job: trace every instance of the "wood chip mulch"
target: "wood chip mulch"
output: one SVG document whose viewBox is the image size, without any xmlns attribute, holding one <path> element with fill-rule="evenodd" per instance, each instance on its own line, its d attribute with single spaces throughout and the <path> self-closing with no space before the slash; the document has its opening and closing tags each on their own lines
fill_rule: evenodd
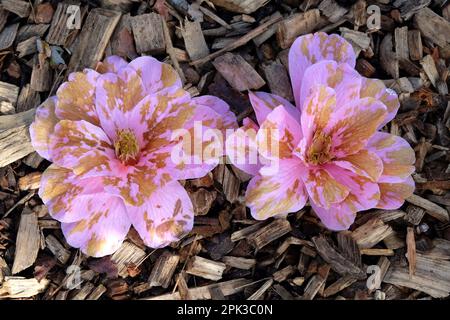
<svg viewBox="0 0 450 320">
<path fill-rule="evenodd" d="M 83 1 L 1 0 L 0 10 L 0 299 L 234 299 L 420 299 L 447 298 L 450 293 L 450 152 L 450 105 L 448 92 L 450 47 L 450 4 L 443 0 L 347 1 L 323 0 L 213 0 L 207 1 L 165 0 L 89 0 Z M 27 130 L 37 105 L 53 94 L 71 71 L 93 66 L 106 55 L 117 54 L 130 60 L 142 54 L 150 54 L 174 66 L 192 95 L 213 94 L 227 101 L 240 120 L 253 114 L 246 93 L 248 89 L 269 91 L 293 100 L 286 67 L 288 47 L 297 36 L 319 30 L 338 33 L 350 41 L 358 53 L 357 68 L 362 75 L 381 79 L 401 97 L 401 108 L 397 116 L 387 127 L 387 131 L 404 137 L 416 150 L 416 193 L 398 210 L 372 210 L 359 214 L 351 230 L 338 233 L 327 231 L 307 207 L 283 220 L 254 221 L 243 203 L 243 193 L 249 177 L 229 165 L 221 165 L 205 178 L 185 182 L 197 214 L 193 232 L 168 248 L 153 250 L 144 246 L 135 231 L 131 231 L 120 249 L 114 255 L 98 259 L 89 258 L 66 244 L 57 221 L 51 219 L 37 194 L 41 175 L 49 163 L 33 152 Z M 380 29 L 368 29 L 368 22 L 372 19 L 366 8 L 376 4 L 381 12 Z"/>
</svg>

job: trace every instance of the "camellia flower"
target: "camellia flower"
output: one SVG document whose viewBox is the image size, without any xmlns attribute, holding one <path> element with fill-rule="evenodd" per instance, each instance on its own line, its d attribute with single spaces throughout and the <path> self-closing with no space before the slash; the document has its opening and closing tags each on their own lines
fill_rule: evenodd
<svg viewBox="0 0 450 320">
<path fill-rule="evenodd" d="M 308 199 L 314 211 L 326 227 L 332 230 L 347 230 L 355 218 L 356 212 L 373 208 L 395 209 L 401 206 L 406 198 L 414 192 L 414 183 L 410 175 L 414 170 L 415 153 L 403 138 L 379 130 L 394 117 L 399 107 L 398 96 L 391 90 L 386 88 L 381 80 L 363 78 L 354 70 L 356 56 L 350 44 L 340 36 L 317 33 L 298 37 L 289 51 L 289 69 L 296 107 L 284 99 L 275 95 L 262 92 L 249 93 L 258 124 L 247 118 L 243 126 L 227 139 L 227 152 L 232 163 L 244 171 L 253 175 L 246 192 L 246 201 L 254 218 L 264 219 L 297 211 L 304 207 Z M 278 148 L 269 148 L 270 140 L 275 138 L 277 133 Z M 258 151 L 258 160 L 251 162 L 250 153 Z M 235 161 L 239 155 L 247 161 Z"/>
<path fill-rule="evenodd" d="M 115 55 L 98 64 L 97 71 L 90 69 L 70 74 L 68 81 L 62 84 L 55 96 L 48 99 L 37 109 L 35 120 L 31 126 L 30 133 L 33 146 L 41 156 L 53 162 L 43 175 L 39 195 L 48 207 L 50 215 L 61 222 L 61 227 L 68 243 L 91 256 L 98 257 L 113 253 L 120 246 L 131 226 L 135 228 L 146 245 L 154 248 L 161 247 L 178 240 L 193 228 L 193 207 L 189 196 L 178 180 L 202 177 L 216 166 L 220 153 L 212 161 L 175 163 L 171 158 L 172 149 L 184 143 L 182 138 L 175 140 L 171 139 L 172 133 L 180 128 L 193 133 L 194 122 L 200 121 L 205 128 L 222 130 L 237 126 L 235 116 L 224 101 L 211 96 L 193 98 L 184 90 L 177 74 L 170 66 L 147 56 L 138 58 L 129 63 Z M 197 134 L 194 138 L 201 142 L 203 148 L 207 147 L 212 141 L 202 140 L 202 136 Z M 202 155 L 193 153 L 189 157 L 196 158 Z"/>
</svg>

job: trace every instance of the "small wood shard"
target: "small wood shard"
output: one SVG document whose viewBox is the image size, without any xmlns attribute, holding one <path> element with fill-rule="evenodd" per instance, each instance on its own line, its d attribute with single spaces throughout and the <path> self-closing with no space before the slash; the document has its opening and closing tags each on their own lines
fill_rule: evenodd
<svg viewBox="0 0 450 320">
<path fill-rule="evenodd" d="M 49 285 L 50 281 L 46 279 L 42 279 L 41 281 L 36 280 L 35 278 L 27 279 L 23 277 L 5 277 L 5 280 L 0 288 L 0 299 L 11 299 L 28 298 L 36 295 L 43 292 L 47 287 Z"/>
<path fill-rule="evenodd" d="M 73 300 L 85 300 L 90 294 L 93 290 L 94 289 L 94 285 L 92 283 L 88 282 L 81 287 L 81 289 L 70 299 Z"/>
<path fill-rule="evenodd" d="M 38 223 L 37 215 L 29 209 L 26 206 L 22 212 L 16 240 L 16 247 L 14 261 L 12 269 L 12 274 L 16 274 L 32 266 L 36 259 L 40 247 L 41 239 L 41 235 Z"/>
<path fill-rule="evenodd" d="M 450 22 L 446 20 L 428 8 L 423 8 L 414 15 L 413 21 L 416 28 L 419 29 L 422 35 L 423 36 L 429 39 L 440 47 L 444 47 L 450 43 L 450 39 L 448 36 L 450 33 Z"/>
<path fill-rule="evenodd" d="M 19 92 L 19 88 L 15 85 L 5 82 L 0 81 L 0 101 L 4 101 L 10 103 L 13 107 L 16 105 L 18 97 Z"/>
<path fill-rule="evenodd" d="M 226 198 L 230 203 L 234 203 L 238 199 L 239 193 L 239 188 L 240 182 L 238 178 L 234 175 L 233 171 L 228 168 L 225 164 L 220 164 L 214 169 L 213 173 L 214 179 L 222 185 L 222 188 Z"/>
<path fill-rule="evenodd" d="M 268 280 L 267 280 L 262 286 L 249 297 L 248 300 L 258 300 L 262 299 L 265 293 L 272 285 L 274 281 L 272 278 Z"/>
<path fill-rule="evenodd" d="M 249 270 L 253 268 L 256 264 L 256 260 L 255 259 L 251 259 L 240 257 L 229 256 L 225 256 L 221 259 L 226 265 L 235 268 L 245 270 Z"/>
<path fill-rule="evenodd" d="M 20 17 L 21 18 L 25 18 L 29 16 L 31 12 L 32 8 L 31 3 L 27 1 L 23 0 L 2 0 L 1 4 L 3 9 L 13 13 Z"/>
<path fill-rule="evenodd" d="M 397 28 L 396 27 L 394 35 L 395 45 L 395 51 L 399 60 L 409 60 L 410 52 L 409 54 L 408 35 L 408 28 L 406 25 L 405 27 Z"/>
<path fill-rule="evenodd" d="M 317 274 L 310 279 L 310 280 L 306 286 L 304 294 L 302 297 L 305 300 L 313 300 L 315 296 L 316 296 L 320 289 L 325 283 L 326 279 L 324 279 L 321 275 Z"/>
<path fill-rule="evenodd" d="M 148 281 L 150 286 L 160 286 L 166 289 L 169 285 L 180 259 L 180 256 L 171 253 L 166 250 L 157 260 L 154 265 Z"/>
<path fill-rule="evenodd" d="M 10 48 L 13 44 L 16 37 L 18 31 L 19 23 L 17 23 L 8 26 L 1 31 L 0 34 L 0 51 Z"/>
<path fill-rule="evenodd" d="M 263 64 L 261 67 L 264 75 L 266 79 L 271 92 L 272 93 L 282 97 L 289 101 L 294 101 L 292 90 L 292 86 L 290 85 L 290 81 L 289 76 L 285 67 L 281 63 L 277 62 L 270 62 L 272 63 Z"/>
<path fill-rule="evenodd" d="M 50 91 L 53 83 L 53 73 L 50 64 L 47 60 L 39 62 L 37 56 L 35 56 L 33 68 L 31 76 L 30 85 L 33 90 L 40 92 Z"/>
<path fill-rule="evenodd" d="M 417 195 L 414 194 L 405 200 L 412 204 L 422 208 L 430 215 L 442 222 L 448 222 L 449 220 L 449 214 L 447 210 L 439 206 L 432 202 Z"/>
<path fill-rule="evenodd" d="M 354 230 L 352 233 L 352 237 L 356 240 L 360 249 L 371 248 L 380 242 L 388 236 L 393 233 L 392 228 L 384 223 L 381 219 L 375 218 L 368 221 L 368 222 Z"/>
<path fill-rule="evenodd" d="M 217 6 L 224 8 L 229 11 L 237 13 L 243 13 L 248 14 L 252 13 L 270 1 L 268 0 L 211 0 L 212 3 Z"/>
<path fill-rule="evenodd" d="M 87 296 L 86 300 L 96 300 L 100 299 L 103 294 L 107 291 L 107 288 L 103 285 L 101 284 L 99 285 L 93 289 L 91 293 Z"/>
<path fill-rule="evenodd" d="M 131 18 L 131 24 L 136 45 L 136 50 L 138 53 L 155 54 L 159 54 L 164 52 L 166 47 L 163 26 L 162 18 L 159 14 L 153 13 L 138 15 Z"/>
<path fill-rule="evenodd" d="M 94 68 L 97 62 L 101 60 L 109 40 L 114 30 L 120 19 L 121 14 L 115 11 L 97 8 L 90 11 L 87 17 L 79 36 L 78 36 L 76 45 L 68 66 L 69 72 L 82 69 L 86 67 L 90 68 Z"/>
<path fill-rule="evenodd" d="M 196 21 L 192 22 L 186 20 L 183 27 L 181 31 L 184 41 L 187 53 L 192 61 L 200 59 L 206 57 L 209 53 L 209 49 L 206 43 L 201 27 L 200 22 Z"/>
<path fill-rule="evenodd" d="M 131 264 L 137 265 L 145 255 L 145 251 L 140 248 L 132 243 L 125 240 L 119 248 L 111 257 L 112 261 L 117 264 L 118 274 L 124 278 L 128 276 L 128 272 L 127 267 Z"/>
<path fill-rule="evenodd" d="M 380 45 L 380 62 L 383 69 L 390 75 L 395 79 L 399 79 L 399 62 L 396 54 L 393 50 L 393 43 L 391 34 L 387 34 L 383 39 Z"/>
<path fill-rule="evenodd" d="M 273 280 L 276 282 L 282 282 L 286 280 L 295 273 L 297 269 L 296 267 L 292 265 L 289 265 L 284 268 L 273 273 Z"/>
<path fill-rule="evenodd" d="M 254 247 L 258 250 L 262 248 L 268 244 L 278 239 L 291 231 L 291 226 L 288 220 L 281 218 L 280 219 L 276 219 L 269 224 L 261 228 L 252 234 L 248 236 L 248 242 Z"/>
<path fill-rule="evenodd" d="M 414 233 L 414 229 L 408 226 L 407 231 L 406 241 L 407 245 L 407 257 L 409 265 L 409 272 L 410 276 L 414 275 L 416 267 L 416 246 Z"/>
<path fill-rule="evenodd" d="M 258 89 L 265 85 L 265 82 L 262 78 L 251 65 L 246 62 L 240 55 L 236 55 L 231 53 L 227 53 L 217 58 L 213 61 L 213 65 L 217 70 L 227 81 L 233 88 L 239 91 L 243 91 L 253 89 Z"/>
<path fill-rule="evenodd" d="M 67 263 L 70 258 L 71 254 L 70 251 L 65 248 L 54 236 L 50 234 L 50 235 L 47 236 L 45 240 L 46 246 L 53 254 L 60 263 L 65 264 Z"/>
<path fill-rule="evenodd" d="M 285 19 L 279 24 L 278 29 L 276 34 L 278 45 L 283 49 L 290 47 L 290 46 L 298 36 L 310 33 L 317 29 L 322 22 L 320 15 L 320 11 L 317 9 L 307 10 L 305 13 L 297 13 Z"/>
<path fill-rule="evenodd" d="M 33 172 L 31 173 L 26 175 L 20 178 L 19 177 L 18 185 L 20 190 L 24 191 L 33 189 L 37 189 L 40 187 L 40 183 L 42 174 L 41 172 Z"/>
<path fill-rule="evenodd" d="M 203 258 L 199 256 L 193 256 L 189 261 L 186 269 L 186 273 L 201 277 L 207 279 L 216 281 L 222 279 L 222 274 L 226 267 L 224 263 L 211 260 Z"/>
<path fill-rule="evenodd" d="M 342 277 L 341 277 L 336 281 L 327 287 L 324 291 L 323 295 L 325 298 L 328 297 L 332 296 L 338 293 L 346 288 L 350 286 L 358 280 L 354 277 L 350 276 L 344 276 Z"/>
<path fill-rule="evenodd" d="M 218 286 L 225 297 L 241 292 L 244 288 L 244 287 L 250 283 L 250 280 L 242 278 L 239 278 L 228 281 L 216 283 L 209 285 L 200 287 L 190 288 L 187 291 L 187 292 L 191 300 L 207 300 L 211 299 L 211 294 L 210 289 L 213 287 Z M 143 298 L 143 300 L 181 300 L 180 292 L 176 292 L 171 294 L 166 294 L 154 297 Z"/>
<path fill-rule="evenodd" d="M 409 30 L 408 33 L 408 44 L 410 56 L 411 60 L 416 61 L 418 61 L 422 59 L 423 55 L 423 51 L 421 34 L 419 30 Z"/>
<path fill-rule="evenodd" d="M 419 225 L 422 219 L 425 214 L 425 210 L 422 208 L 413 205 L 409 205 L 406 209 L 406 215 L 404 216 L 404 220 L 413 225 Z"/>
<path fill-rule="evenodd" d="M 87 11 L 86 7 L 80 7 L 80 2 L 59 2 L 56 9 L 51 22 L 48 33 L 45 39 L 50 44 L 55 45 L 59 45 L 67 47 L 71 45 L 77 35 L 78 35 L 79 29 L 76 29 L 77 25 L 74 25 L 74 28 L 68 28 L 68 22 L 70 22 L 73 15 L 70 10 L 67 9 L 71 6 L 78 6 L 79 10 L 80 19 L 83 19 Z"/>
<path fill-rule="evenodd" d="M 322 0 L 319 5 L 318 8 L 327 18 L 331 23 L 335 23 L 339 21 L 346 14 L 348 10 L 345 8 L 341 6 L 334 0 Z"/>
</svg>

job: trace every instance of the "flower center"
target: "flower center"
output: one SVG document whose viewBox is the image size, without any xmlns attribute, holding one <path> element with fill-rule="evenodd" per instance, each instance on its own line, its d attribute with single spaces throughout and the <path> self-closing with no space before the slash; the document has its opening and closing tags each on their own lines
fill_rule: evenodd
<svg viewBox="0 0 450 320">
<path fill-rule="evenodd" d="M 315 165 L 323 164 L 327 162 L 333 158 L 330 153 L 331 147 L 331 137 L 320 132 L 316 132 L 312 140 L 312 143 L 308 150 L 307 155 L 307 161 L 312 164 Z"/>
<path fill-rule="evenodd" d="M 124 130 L 119 130 L 117 134 L 117 139 L 114 144 L 116 156 L 125 164 L 131 164 L 137 160 L 137 156 L 139 152 L 139 148 L 138 143 L 136 137 L 132 131 L 126 129 Z"/>
</svg>

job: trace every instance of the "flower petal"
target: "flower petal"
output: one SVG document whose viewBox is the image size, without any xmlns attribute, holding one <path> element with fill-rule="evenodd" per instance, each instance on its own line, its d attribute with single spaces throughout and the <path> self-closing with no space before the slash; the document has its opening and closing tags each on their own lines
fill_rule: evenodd
<svg viewBox="0 0 450 320">
<path fill-rule="evenodd" d="M 327 209 L 318 206 L 313 203 L 310 204 L 312 208 L 321 221 L 325 226 L 327 228 L 334 231 L 338 231 L 347 230 L 353 223 L 356 217 L 356 213 L 346 208 L 342 208 L 338 205 L 331 205 L 329 209 Z"/>
<path fill-rule="evenodd" d="M 289 71 L 291 78 L 296 105 L 300 108 L 300 95 L 303 79 L 305 79 L 305 72 L 308 67 L 323 60 L 332 60 L 338 63 L 346 63 L 352 68 L 354 68 L 356 63 L 356 55 L 351 45 L 343 38 L 336 34 L 328 35 L 322 32 L 317 32 L 319 33 L 310 34 L 299 37 L 293 43 L 289 52 Z"/>
<path fill-rule="evenodd" d="M 131 61 L 128 66 L 136 70 L 139 76 L 141 77 L 146 90 L 146 94 L 155 93 L 162 90 L 167 91 L 178 90 L 176 89 L 182 88 L 182 83 L 177 73 L 170 65 L 160 62 L 152 57 L 146 56 L 142 56 Z"/>
<path fill-rule="evenodd" d="M 105 58 L 103 62 L 99 62 L 96 67 L 96 71 L 102 74 L 105 73 L 116 73 L 122 68 L 126 67 L 129 63 L 121 57 L 116 55 L 112 55 L 114 56 L 109 56 Z"/>
<path fill-rule="evenodd" d="M 349 170 L 358 175 L 367 177 L 371 179 L 372 181 L 377 182 L 381 175 L 383 171 L 383 163 L 379 156 L 376 153 L 363 149 L 358 152 L 354 154 L 341 158 L 332 162 L 342 168 Z"/>
<path fill-rule="evenodd" d="M 299 103 L 299 108 L 302 110 L 305 104 L 305 100 L 311 93 L 315 86 L 320 85 L 332 88 L 336 93 L 336 107 L 339 108 L 352 101 L 359 98 L 361 85 L 361 77 L 357 71 L 352 68 L 347 64 L 343 63 L 339 64 L 334 61 L 329 61 L 325 60 L 311 66 L 306 69 L 300 91 Z"/>
<path fill-rule="evenodd" d="M 349 192 L 349 188 L 340 183 L 324 169 L 319 167 L 317 168 L 311 168 L 306 175 L 302 176 L 311 201 L 313 202 L 318 206 L 328 209 L 333 204 L 338 203 L 342 201 L 348 196 Z"/>
<path fill-rule="evenodd" d="M 307 195 L 305 191 L 303 183 L 300 177 L 301 173 L 304 169 L 300 161 L 293 160 L 281 160 L 278 173 L 268 176 L 257 175 L 250 180 L 245 196 L 247 205 L 250 209 L 253 217 L 258 220 L 263 220 L 270 217 L 284 215 L 291 212 L 295 212 L 303 208 L 307 200 Z"/>
<path fill-rule="evenodd" d="M 302 137 L 302 131 L 299 119 L 294 118 L 284 105 L 282 105 L 277 107 L 270 113 L 262 124 L 257 134 L 258 150 L 261 155 L 268 159 L 272 159 L 274 160 L 291 158 L 293 151 L 300 141 Z"/>
<path fill-rule="evenodd" d="M 51 97 L 46 100 L 37 108 L 34 121 L 30 127 L 30 133 L 31 141 L 33 148 L 37 151 L 39 155 L 46 159 L 51 161 L 49 146 L 49 139 L 54 130 L 55 125 L 59 120 L 56 116 L 55 111 L 55 107 L 57 99 L 56 97 Z"/>
<path fill-rule="evenodd" d="M 332 116 L 331 120 L 326 130 L 331 137 L 333 145 L 332 152 L 335 157 L 339 158 L 356 153 L 366 145 L 368 140 L 375 132 L 384 119 L 387 113 L 386 108 L 382 103 L 371 98 L 362 98 L 364 99 L 355 100 L 338 109 Z"/>
<path fill-rule="evenodd" d="M 381 195 L 378 203 L 376 207 L 382 209 L 392 210 L 397 209 L 402 206 L 406 198 L 410 197 L 413 193 L 415 189 L 415 185 L 414 181 L 412 177 L 408 177 L 404 182 L 396 183 L 380 183 L 379 186 Z"/>
<path fill-rule="evenodd" d="M 114 253 L 119 248 L 126 236 L 131 225 L 130 221 L 127 215 L 125 206 L 120 198 L 106 194 L 97 194 L 85 197 L 90 198 L 85 203 L 84 209 L 81 205 L 79 210 L 83 209 L 86 213 L 85 218 L 76 222 L 70 223 L 62 223 L 61 226 L 62 231 L 68 243 L 72 246 L 78 248 L 87 255 L 94 257 L 100 257 Z M 75 201 L 79 200 L 75 197 Z"/>
<path fill-rule="evenodd" d="M 300 119 L 300 115 L 294 106 L 290 102 L 283 98 L 277 95 L 263 92 L 255 92 L 249 91 L 249 98 L 255 113 L 257 121 L 260 126 L 265 120 L 269 113 L 273 111 L 277 107 L 281 105 L 285 106 L 286 110 L 296 119 Z"/>
<path fill-rule="evenodd" d="M 378 132 L 368 141 L 368 149 L 377 154 L 383 162 L 383 172 L 378 182 L 395 183 L 401 182 L 403 181 L 414 172 L 415 154 L 408 142 L 402 138 L 388 133 Z"/>
<path fill-rule="evenodd" d="M 249 118 L 245 118 L 243 121 L 243 126 L 239 128 L 227 137 L 226 142 L 226 153 L 231 163 L 241 170 L 251 175 L 256 175 L 261 167 L 261 163 L 259 160 L 256 137 L 259 127 Z"/>
<path fill-rule="evenodd" d="M 55 112 L 58 118 L 73 121 L 84 120 L 95 125 L 99 125 L 99 121 L 95 106 L 95 92 L 96 84 L 99 74 L 95 71 L 90 69 L 86 69 L 82 72 L 71 73 L 68 78 L 68 81 L 62 84 L 57 91 L 57 102 Z"/>
<path fill-rule="evenodd" d="M 83 120 L 79 121 L 62 120 L 56 126 L 50 142 L 51 156 L 53 162 L 59 166 L 70 169 L 77 175 L 83 175 L 83 177 L 112 175 L 114 166 L 121 163 L 116 159 L 114 150 L 108 138 L 101 128 Z"/>
<path fill-rule="evenodd" d="M 185 189 L 178 182 L 174 181 L 153 193 L 141 206 L 127 206 L 128 215 L 133 225 L 146 245 L 153 248 L 160 248 L 180 239 L 192 229 L 194 216 L 192 203 Z"/>
<path fill-rule="evenodd" d="M 387 110 L 387 115 L 383 122 L 380 124 L 380 128 L 382 127 L 394 118 L 400 106 L 397 93 L 393 90 L 385 87 L 384 83 L 380 80 L 376 79 L 371 79 L 362 77 L 362 81 L 360 95 L 361 98 L 368 97 L 372 97 L 382 102 L 386 106 Z"/>
<path fill-rule="evenodd" d="M 224 101 L 214 96 L 205 95 L 193 98 L 191 100 L 193 104 L 200 105 L 210 108 L 220 115 L 221 125 L 225 129 L 229 128 L 230 129 L 238 128 L 236 116 L 230 109 L 229 105 Z M 222 128 L 217 128 L 220 129 Z"/>
<path fill-rule="evenodd" d="M 74 174 L 71 170 L 59 167 L 52 163 L 44 172 L 41 179 L 41 185 L 39 191 L 39 195 L 48 208 L 50 215 L 55 219 L 62 222 L 74 222 L 86 217 L 87 213 L 84 208 L 92 201 L 92 197 L 85 197 L 85 195 L 90 195 L 103 192 L 103 185 L 102 178 L 97 177 L 91 178 L 81 179 Z"/>
</svg>

